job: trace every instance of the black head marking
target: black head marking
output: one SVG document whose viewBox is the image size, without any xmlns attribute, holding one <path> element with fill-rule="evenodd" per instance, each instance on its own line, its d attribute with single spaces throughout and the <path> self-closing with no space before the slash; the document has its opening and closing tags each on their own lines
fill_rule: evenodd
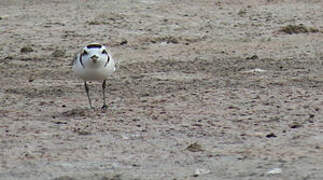
<svg viewBox="0 0 323 180">
<path fill-rule="evenodd" d="M 99 44 L 90 44 L 88 45 L 87 46 L 88 49 L 95 48 L 101 48 L 103 46 Z"/>
<path fill-rule="evenodd" d="M 107 49 L 103 49 L 102 54 L 108 54 L 106 50 Z"/>
<path fill-rule="evenodd" d="M 83 68 L 85 68 L 83 63 L 82 56 L 79 56 L 79 60 Z"/>
<path fill-rule="evenodd" d="M 88 52 L 86 50 L 83 50 L 82 54 L 81 52 L 81 56 L 88 55 Z"/>
<path fill-rule="evenodd" d="M 105 68 L 107 65 L 110 61 L 110 56 L 108 54 L 107 59 L 107 61 L 104 66 Z"/>
</svg>

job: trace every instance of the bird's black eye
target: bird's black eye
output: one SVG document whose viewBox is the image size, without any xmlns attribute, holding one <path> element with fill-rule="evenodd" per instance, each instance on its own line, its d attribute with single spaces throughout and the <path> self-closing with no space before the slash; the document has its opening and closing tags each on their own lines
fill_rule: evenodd
<svg viewBox="0 0 323 180">
<path fill-rule="evenodd" d="M 82 55 L 87 55 L 89 53 L 85 50 L 83 50 Z"/>
<path fill-rule="evenodd" d="M 107 51 L 104 49 L 102 52 L 102 54 L 107 54 Z"/>
</svg>

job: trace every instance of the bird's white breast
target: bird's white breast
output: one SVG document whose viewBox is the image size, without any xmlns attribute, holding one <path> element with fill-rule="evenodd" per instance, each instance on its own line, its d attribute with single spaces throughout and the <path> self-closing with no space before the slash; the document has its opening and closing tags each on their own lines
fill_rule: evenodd
<svg viewBox="0 0 323 180">
<path fill-rule="evenodd" d="M 80 78 L 84 80 L 103 80 L 108 78 L 115 70 L 115 65 L 114 61 L 110 55 L 110 60 L 106 66 L 103 65 L 105 65 L 104 63 L 100 64 L 100 66 L 95 68 L 91 68 L 86 66 L 88 64 L 85 62 L 83 62 L 83 65 L 81 64 L 80 59 L 80 54 L 78 54 L 72 67 L 72 69 L 76 75 Z"/>
</svg>

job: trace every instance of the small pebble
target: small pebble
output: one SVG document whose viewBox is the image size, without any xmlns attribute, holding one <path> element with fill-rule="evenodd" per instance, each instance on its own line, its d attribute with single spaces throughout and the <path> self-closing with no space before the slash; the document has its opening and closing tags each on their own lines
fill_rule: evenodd
<svg viewBox="0 0 323 180">
<path fill-rule="evenodd" d="M 274 134 L 274 133 L 270 133 L 265 136 L 268 138 L 278 137 Z"/>
<path fill-rule="evenodd" d="M 193 177 L 197 177 L 201 175 L 204 175 L 210 173 L 210 170 L 207 169 L 197 168 L 194 173 L 193 176 Z"/>
<path fill-rule="evenodd" d="M 34 51 L 33 48 L 29 46 L 26 46 L 20 49 L 21 54 L 22 53 L 29 53 Z"/>
<path fill-rule="evenodd" d="M 274 169 L 268 171 L 267 174 L 269 175 L 273 175 L 282 173 L 282 169 L 278 168 L 274 168 Z"/>
</svg>

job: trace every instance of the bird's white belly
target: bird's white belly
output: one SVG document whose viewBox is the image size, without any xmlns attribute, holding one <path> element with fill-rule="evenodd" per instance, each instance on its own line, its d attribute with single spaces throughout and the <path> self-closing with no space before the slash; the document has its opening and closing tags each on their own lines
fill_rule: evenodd
<svg viewBox="0 0 323 180">
<path fill-rule="evenodd" d="M 108 76 L 113 72 L 110 72 L 108 68 L 102 68 L 90 69 L 84 68 L 86 69 L 75 69 L 75 71 L 74 71 L 81 79 L 86 80 L 103 80 L 108 78 Z"/>
</svg>

